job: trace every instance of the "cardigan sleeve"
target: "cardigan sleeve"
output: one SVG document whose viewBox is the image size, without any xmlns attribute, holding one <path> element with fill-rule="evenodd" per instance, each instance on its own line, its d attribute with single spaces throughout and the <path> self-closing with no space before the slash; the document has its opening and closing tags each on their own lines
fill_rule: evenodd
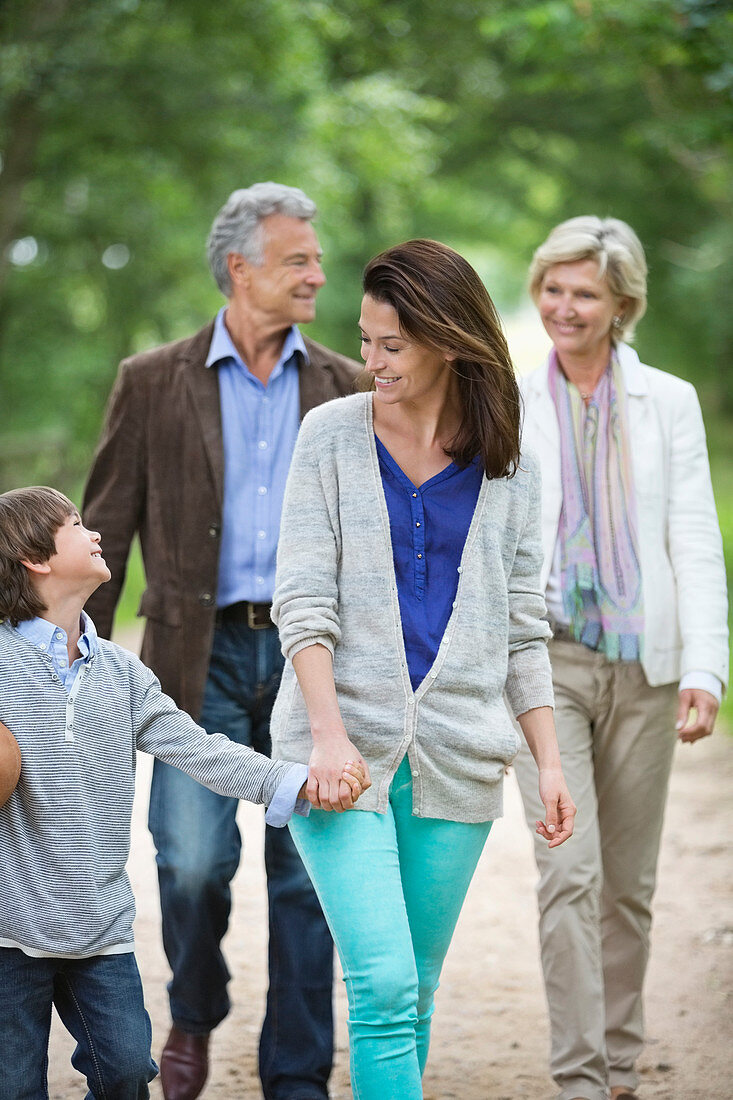
<svg viewBox="0 0 733 1100">
<path fill-rule="evenodd" d="M 505 690 L 510 707 L 515 717 L 533 708 L 554 705 L 552 677 L 547 645 L 551 632 L 546 616 L 546 606 L 540 583 L 542 555 L 540 515 L 541 481 L 538 461 L 532 452 L 523 452 L 520 469 L 515 476 L 528 478 L 528 505 L 524 526 L 519 538 L 508 586 L 509 608 L 509 648 L 508 669 Z"/>
<path fill-rule="evenodd" d="M 335 466 L 328 453 L 327 405 L 308 414 L 303 421 L 294 452 L 285 492 L 278 547 L 275 593 L 273 598 L 272 619 L 278 625 L 283 655 L 289 660 L 301 649 L 319 642 L 333 653 L 341 638 L 338 610 L 338 564 L 340 553 L 340 534 L 338 518 L 338 481 Z"/>
</svg>

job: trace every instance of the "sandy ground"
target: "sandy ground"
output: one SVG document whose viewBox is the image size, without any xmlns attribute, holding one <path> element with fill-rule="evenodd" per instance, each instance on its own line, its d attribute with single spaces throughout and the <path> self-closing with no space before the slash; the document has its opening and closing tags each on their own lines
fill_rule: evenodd
<svg viewBox="0 0 733 1100">
<path fill-rule="evenodd" d="M 729 838 L 733 830 L 733 740 L 721 733 L 695 747 L 679 746 L 673 776 L 662 855 L 647 995 L 648 1043 L 640 1063 L 643 1100 L 729 1100 L 733 1095 L 733 1045 L 731 1041 L 731 979 L 733 952 L 733 911 Z M 515 779 L 507 781 L 506 816 L 494 827 L 474 880 L 446 963 L 438 996 L 430 1060 L 425 1077 L 425 1100 L 550 1100 L 555 1091 L 547 1070 L 548 1027 L 538 962 L 531 839 L 522 819 Z M 265 892 L 262 853 L 262 811 L 243 804 L 239 818 L 247 848 L 235 884 L 235 906 L 226 948 L 232 974 L 233 1011 L 214 1036 L 212 1072 L 204 1096 L 208 1100 L 254 1100 L 261 1096 L 256 1068 L 256 1051 L 266 983 Z M 138 904 L 137 953 L 153 1024 L 154 1052 L 158 1056 L 169 1026 L 165 988 L 168 972 L 160 941 L 157 887 L 152 846 L 144 823 L 151 762 L 141 756 L 130 871 Z M 55 1100 L 84 1097 L 84 1082 L 69 1065 L 72 1041 L 55 1020 L 50 1055 L 50 1097 Z M 333 1100 L 350 1098 L 343 982 L 336 982 L 337 1054 L 331 1082 Z M 159 1081 L 152 1083 L 152 1096 L 162 1097 Z"/>
</svg>

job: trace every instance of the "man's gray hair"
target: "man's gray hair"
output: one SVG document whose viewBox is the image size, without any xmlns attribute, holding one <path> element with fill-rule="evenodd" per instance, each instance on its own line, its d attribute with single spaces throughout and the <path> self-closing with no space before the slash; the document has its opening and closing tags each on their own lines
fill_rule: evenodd
<svg viewBox="0 0 733 1100">
<path fill-rule="evenodd" d="M 226 297 L 230 297 L 232 288 L 227 261 L 230 252 L 240 253 L 251 263 L 258 266 L 264 261 L 264 236 L 261 223 L 264 218 L 276 213 L 305 220 L 313 219 L 317 211 L 315 203 L 300 189 L 272 182 L 261 182 L 244 189 L 234 190 L 215 218 L 207 242 L 207 255 L 210 268 L 218 287 Z"/>
</svg>

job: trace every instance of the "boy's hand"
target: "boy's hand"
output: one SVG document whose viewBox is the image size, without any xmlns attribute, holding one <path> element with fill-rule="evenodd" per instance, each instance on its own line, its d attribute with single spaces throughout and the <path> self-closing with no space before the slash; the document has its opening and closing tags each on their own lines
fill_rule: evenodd
<svg viewBox="0 0 733 1100">
<path fill-rule="evenodd" d="M 366 767 L 357 762 L 347 761 L 342 774 L 339 793 L 342 809 L 351 808 L 363 792 L 371 786 L 371 781 L 366 771 Z M 308 799 L 307 782 L 302 785 L 297 798 Z M 348 793 L 344 790 L 344 786 L 348 789 Z"/>
<path fill-rule="evenodd" d="M 367 790 L 371 785 L 371 781 L 365 763 L 347 761 L 345 766 L 342 778 L 342 782 L 347 783 L 351 790 L 351 795 L 352 803 L 355 803 L 363 792 Z"/>
</svg>

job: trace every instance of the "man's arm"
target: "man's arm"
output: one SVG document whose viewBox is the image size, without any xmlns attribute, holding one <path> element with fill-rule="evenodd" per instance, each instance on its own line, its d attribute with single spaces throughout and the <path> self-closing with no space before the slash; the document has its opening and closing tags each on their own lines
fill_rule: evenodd
<svg viewBox="0 0 733 1100">
<path fill-rule="evenodd" d="M 103 555 L 111 572 L 111 580 L 100 588 L 88 601 L 86 608 L 93 619 L 100 636 L 110 638 L 115 611 L 124 581 L 131 542 L 143 519 L 146 493 L 146 409 L 139 375 L 129 360 L 122 363 L 108 405 L 103 429 L 84 493 L 83 518 L 86 527 L 100 532 Z"/>
</svg>

